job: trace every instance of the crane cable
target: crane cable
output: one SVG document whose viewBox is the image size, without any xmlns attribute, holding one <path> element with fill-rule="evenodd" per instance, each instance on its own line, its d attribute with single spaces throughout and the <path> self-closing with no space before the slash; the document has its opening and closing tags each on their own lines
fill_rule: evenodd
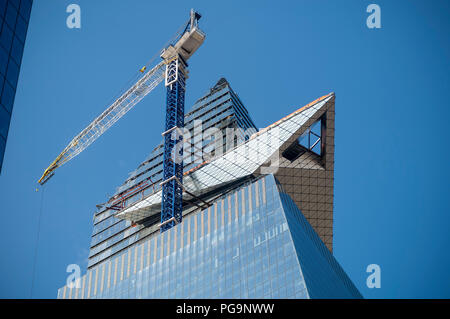
<svg viewBox="0 0 450 319">
<path fill-rule="evenodd" d="M 30 299 L 32 298 L 33 294 L 35 278 L 35 273 L 37 261 L 37 256 L 39 244 L 40 232 L 43 207 L 44 196 L 45 186 L 42 186 L 42 187 L 39 212 L 38 223 L 37 234 L 35 246 L 32 268 L 32 278 L 30 295 Z M 36 188 L 36 192 L 40 191 Z"/>
</svg>

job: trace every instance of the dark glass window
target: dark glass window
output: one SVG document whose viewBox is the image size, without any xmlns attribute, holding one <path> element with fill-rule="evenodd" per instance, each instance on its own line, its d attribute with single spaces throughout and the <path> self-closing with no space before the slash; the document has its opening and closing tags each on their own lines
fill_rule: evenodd
<svg viewBox="0 0 450 319">
<path fill-rule="evenodd" d="M 8 54 L 3 47 L 0 46 L 0 73 L 5 76 L 6 76 L 6 69 L 8 62 Z"/>
<path fill-rule="evenodd" d="M 7 138 L 10 120 L 10 115 L 5 109 L 3 106 L 0 106 L 0 135 L 2 135 L 5 139 Z"/>
<path fill-rule="evenodd" d="M 4 76 L 0 74 L 0 98 L 2 93 L 3 87 L 3 85 L 5 81 Z"/>
<path fill-rule="evenodd" d="M 0 36 L 0 43 L 6 50 L 9 53 L 11 46 L 13 37 L 13 33 L 11 29 L 5 24 L 4 23 L 2 30 L 2 32 Z"/>
<path fill-rule="evenodd" d="M 16 61 L 18 65 L 20 65 L 23 51 L 23 45 L 21 41 L 16 37 L 14 37 L 11 53 L 12 58 Z"/>
<path fill-rule="evenodd" d="M 9 4 L 13 5 L 15 9 L 16 7 L 17 11 L 19 9 L 20 1 L 21 0 L 9 0 L 9 2 L 8 0 Z"/>
<path fill-rule="evenodd" d="M 12 60 L 10 60 L 8 66 L 6 79 L 9 81 L 12 86 L 16 87 L 19 73 L 19 68 L 17 64 Z"/>
<path fill-rule="evenodd" d="M 6 12 L 5 19 L 6 23 L 13 29 L 14 29 L 16 22 L 18 12 L 16 8 L 11 4 L 11 0 L 10 2 L 9 0 Z"/>
<path fill-rule="evenodd" d="M 7 2 L 3 0 L 1 1 L 0 2 L 0 16 L 3 17 L 5 13 L 6 9 L 6 6 Z"/>
<path fill-rule="evenodd" d="M 6 145 L 6 139 L 4 139 L 1 135 L 0 138 L 0 169 L 1 171 L 3 161 L 4 153 Z"/>
<path fill-rule="evenodd" d="M 22 16 L 23 17 L 28 20 L 29 18 L 30 13 L 31 9 L 32 6 L 31 1 L 27 0 L 22 0 L 20 6 L 20 13 Z"/>
<path fill-rule="evenodd" d="M 15 92 L 14 88 L 10 86 L 7 81 L 5 81 L 1 98 L 1 102 L 6 109 L 11 113 L 12 113 L 13 104 L 14 100 Z"/>
<path fill-rule="evenodd" d="M 19 16 L 17 20 L 15 31 L 15 34 L 24 44 L 27 31 L 27 24 L 25 20 L 21 17 Z"/>
</svg>

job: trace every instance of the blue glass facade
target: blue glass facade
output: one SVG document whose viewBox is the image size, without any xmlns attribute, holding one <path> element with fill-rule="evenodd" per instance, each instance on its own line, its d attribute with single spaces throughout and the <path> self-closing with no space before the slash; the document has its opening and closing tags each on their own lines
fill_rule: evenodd
<svg viewBox="0 0 450 319">
<path fill-rule="evenodd" d="M 19 73 L 31 10 L 32 4 L 32 0 L 1 0 L 0 3 L 0 172 L 1 172 L 6 144 L 13 107 Z"/>
<path fill-rule="evenodd" d="M 163 233 L 156 231 L 143 241 L 91 269 L 80 279 L 79 288 L 62 287 L 58 292 L 58 298 L 70 299 L 87 298 L 361 298 L 360 294 L 293 202 L 277 182 L 273 175 L 267 175 L 238 186 L 216 199 L 209 208 L 195 211 L 185 217 L 182 223 Z"/>
<path fill-rule="evenodd" d="M 79 298 L 361 298 L 361 295 L 332 255 L 333 214 L 334 148 L 334 92 L 323 96 L 260 131 L 255 128 L 247 112 L 225 79 L 221 79 L 205 96 L 198 100 L 186 117 L 186 125 L 192 136 L 189 144 L 197 149 L 207 149 L 213 144 L 215 150 L 224 148 L 225 153 L 218 152 L 208 159 L 185 160 L 183 183 L 183 222 L 164 232 L 160 232 L 162 153 L 162 145 L 158 146 L 117 191 L 113 198 L 101 207 L 94 217 L 94 228 L 87 272 L 74 288 L 71 284 L 58 290 L 58 298 L 74 299 Z M 228 136 L 210 139 L 205 132 L 211 127 L 223 131 L 230 127 L 238 129 L 230 146 Z M 317 127 L 314 145 L 320 145 L 320 151 L 297 141 Z M 196 132 L 196 119 L 202 119 L 202 130 Z"/>
<path fill-rule="evenodd" d="M 283 189 L 280 183 L 277 183 L 280 194 L 280 198 L 294 245 L 301 267 L 304 278 L 307 285 L 310 298 L 314 299 L 319 298 L 362 298 L 362 296 L 339 264 L 322 241 L 319 236 L 298 208 L 293 200 Z"/>
</svg>

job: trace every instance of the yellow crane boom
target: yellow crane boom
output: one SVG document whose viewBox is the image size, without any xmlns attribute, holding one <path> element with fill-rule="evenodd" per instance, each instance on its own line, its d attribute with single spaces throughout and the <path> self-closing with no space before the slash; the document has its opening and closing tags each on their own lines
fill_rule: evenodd
<svg viewBox="0 0 450 319">
<path fill-rule="evenodd" d="M 44 172 L 38 183 L 42 185 L 52 177 L 56 168 L 61 166 L 79 154 L 91 144 L 149 93 L 160 83 L 164 80 L 165 68 L 165 63 L 162 61 L 150 70 L 145 73 L 135 84 L 124 93 L 110 106 L 92 122 L 79 134 L 75 137 L 61 153 L 55 159 Z"/>
<path fill-rule="evenodd" d="M 117 98 L 112 104 L 69 143 L 67 147 L 63 150 L 49 166 L 37 182 L 42 185 L 48 181 L 54 174 L 55 170 L 79 154 L 91 144 L 132 108 L 138 103 L 160 83 L 167 77 L 167 70 L 166 65 L 171 62 L 170 57 L 179 55 L 186 62 L 202 43 L 205 37 L 204 33 L 197 28 L 197 21 L 201 16 L 192 9 L 190 18 L 168 43 L 159 55 L 164 59 L 148 71 L 147 64 L 139 70 L 141 76 L 137 82 Z"/>
</svg>

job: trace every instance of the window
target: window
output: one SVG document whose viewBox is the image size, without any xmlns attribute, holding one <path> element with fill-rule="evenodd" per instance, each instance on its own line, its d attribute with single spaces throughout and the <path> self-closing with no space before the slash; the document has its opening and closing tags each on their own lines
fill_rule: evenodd
<svg viewBox="0 0 450 319">
<path fill-rule="evenodd" d="M 0 135 L 6 139 L 8 132 L 10 121 L 10 115 L 5 109 L 3 106 L 0 106 Z"/>
<path fill-rule="evenodd" d="M 1 96 L 3 88 L 3 87 L 5 80 L 3 76 L 3 75 L 0 74 L 0 96 Z"/>
<path fill-rule="evenodd" d="M 3 160 L 3 156 L 6 146 L 6 139 L 1 136 L 0 137 L 0 168 L 1 170 Z"/>
<path fill-rule="evenodd" d="M 25 40 L 27 32 L 27 25 L 26 21 L 19 16 L 19 17 L 16 24 L 15 31 L 15 36 L 19 38 L 22 42 L 23 43 L 25 43 Z"/>
<path fill-rule="evenodd" d="M 12 111 L 14 101 L 15 91 L 13 87 L 6 81 L 5 81 L 1 98 L 1 102 L 2 104 L 10 114 Z"/>
<path fill-rule="evenodd" d="M 1 31 L 0 39 L 0 43 L 6 51 L 7 54 L 9 54 L 13 38 L 13 33 L 10 27 L 9 27 L 5 24 L 3 24 L 2 33 Z"/>
<path fill-rule="evenodd" d="M 6 11 L 5 20 L 8 25 L 13 29 L 14 29 L 16 23 L 17 17 L 17 9 L 13 6 L 11 0 L 8 4 Z"/>
<path fill-rule="evenodd" d="M 322 141 L 321 137 L 322 123 L 322 119 L 320 119 L 312 125 L 293 143 L 285 150 L 283 151 L 282 156 L 292 162 L 308 151 L 310 151 L 318 155 L 321 155 L 321 148 Z"/>
<path fill-rule="evenodd" d="M 11 56 L 20 66 L 21 59 L 22 61 L 23 45 L 21 41 L 20 41 L 18 37 L 14 37 L 13 44 L 11 50 Z"/>
<path fill-rule="evenodd" d="M 320 119 L 313 124 L 298 138 L 298 142 L 307 149 L 319 155 L 321 155 L 321 128 L 322 120 Z"/>
<path fill-rule="evenodd" d="M 22 17 L 26 19 L 28 19 L 30 15 L 30 10 L 31 12 L 32 5 L 30 1 L 31 0 L 22 0 L 20 6 L 19 12 Z"/>
<path fill-rule="evenodd" d="M 4 17 L 5 12 L 6 10 L 6 6 L 7 2 L 5 1 L 0 1 L 0 17 Z"/>
<path fill-rule="evenodd" d="M 15 86 L 16 88 L 18 79 L 19 73 L 19 67 L 14 61 L 10 60 L 8 66 L 6 78 L 14 88 Z"/>
</svg>

